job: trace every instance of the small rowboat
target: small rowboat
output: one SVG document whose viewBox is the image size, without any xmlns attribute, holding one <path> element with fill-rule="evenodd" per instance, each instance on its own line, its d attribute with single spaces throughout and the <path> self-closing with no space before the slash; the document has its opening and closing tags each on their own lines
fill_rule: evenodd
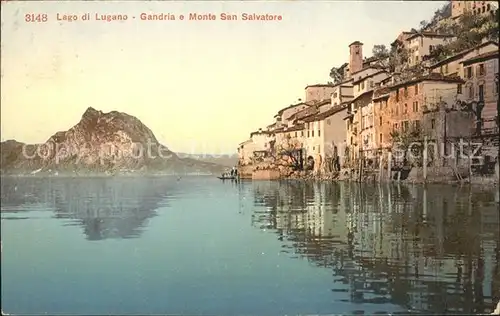
<svg viewBox="0 0 500 316">
<path fill-rule="evenodd" d="M 237 180 L 237 178 L 233 176 L 225 177 L 219 176 L 218 179 L 225 180 Z"/>
</svg>

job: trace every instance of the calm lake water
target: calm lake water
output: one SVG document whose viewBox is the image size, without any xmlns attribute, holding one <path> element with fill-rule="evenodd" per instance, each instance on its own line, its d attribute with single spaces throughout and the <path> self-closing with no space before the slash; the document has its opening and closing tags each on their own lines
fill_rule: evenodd
<svg viewBox="0 0 500 316">
<path fill-rule="evenodd" d="M 500 296 L 500 277 L 498 189 L 489 191 L 448 186 L 404 186 L 288 182 L 244 182 L 237 184 L 206 177 L 188 177 L 180 179 L 165 177 L 135 178 L 63 178 L 2 178 L 1 189 L 2 285 L 1 308 L 9 314 L 150 314 L 259 315 L 413 313 L 478 313 L 491 311 Z"/>
</svg>

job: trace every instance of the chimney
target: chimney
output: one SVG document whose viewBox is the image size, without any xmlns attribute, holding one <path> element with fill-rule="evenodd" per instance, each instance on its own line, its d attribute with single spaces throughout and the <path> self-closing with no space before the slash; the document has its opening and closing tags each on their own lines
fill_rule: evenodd
<svg viewBox="0 0 500 316">
<path fill-rule="evenodd" d="M 349 45 L 350 54 L 349 63 L 349 70 L 351 75 L 356 72 L 362 69 L 363 65 L 363 58 L 362 49 L 363 43 L 359 42 L 360 41 L 355 41 Z"/>
</svg>

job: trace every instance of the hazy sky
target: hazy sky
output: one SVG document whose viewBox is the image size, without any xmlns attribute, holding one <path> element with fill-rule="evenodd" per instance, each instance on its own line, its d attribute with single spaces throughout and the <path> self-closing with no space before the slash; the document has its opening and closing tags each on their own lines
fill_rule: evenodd
<svg viewBox="0 0 500 316">
<path fill-rule="evenodd" d="M 191 152 L 235 152 L 237 144 L 247 139 L 250 132 L 272 123 L 274 114 L 280 109 L 305 96 L 304 89 L 307 84 L 327 83 L 330 68 L 348 61 L 348 44 L 356 40 L 364 42 L 364 56 L 370 56 L 374 44 L 390 44 L 401 31 L 418 27 L 420 20 L 429 19 L 444 2 L 422 1 L 371 1 L 361 2 L 349 1 L 205 2 L 138 2 L 52 1 L 2 2 L 1 59 L 1 140 L 14 139 L 24 142 L 44 142 L 55 132 L 68 129 L 78 122 L 86 108 L 90 106 L 105 112 L 116 110 L 136 116 L 153 131 L 160 141 L 175 151 Z M 201 13 L 235 13 L 266 13 L 283 15 L 283 21 L 140 21 L 141 12 L 178 14 Z M 55 14 L 83 14 L 89 12 L 91 21 L 58 22 Z M 128 21 L 111 22 L 94 21 L 95 14 L 128 14 Z M 47 23 L 25 23 L 25 14 L 48 14 Z"/>
</svg>

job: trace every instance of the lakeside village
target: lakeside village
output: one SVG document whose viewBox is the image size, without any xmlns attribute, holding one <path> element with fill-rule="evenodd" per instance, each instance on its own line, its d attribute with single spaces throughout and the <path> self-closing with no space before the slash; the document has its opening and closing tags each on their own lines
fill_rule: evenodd
<svg viewBox="0 0 500 316">
<path fill-rule="evenodd" d="M 255 179 L 310 178 L 368 181 L 405 180 L 415 182 L 479 181 L 483 183 L 498 183 L 499 120 L 498 3 L 489 1 L 451 1 L 436 12 L 430 22 L 422 21 L 420 30 L 402 31 L 388 49 L 383 45 L 374 45 L 371 58 L 364 58 L 363 43 L 354 40 L 349 46 L 348 62 L 330 71 L 332 82 L 308 85 L 305 89 L 305 100 L 278 110 L 271 125 L 251 133 L 249 139 L 238 145 L 239 160 L 238 171 L 241 178 Z"/>
</svg>

